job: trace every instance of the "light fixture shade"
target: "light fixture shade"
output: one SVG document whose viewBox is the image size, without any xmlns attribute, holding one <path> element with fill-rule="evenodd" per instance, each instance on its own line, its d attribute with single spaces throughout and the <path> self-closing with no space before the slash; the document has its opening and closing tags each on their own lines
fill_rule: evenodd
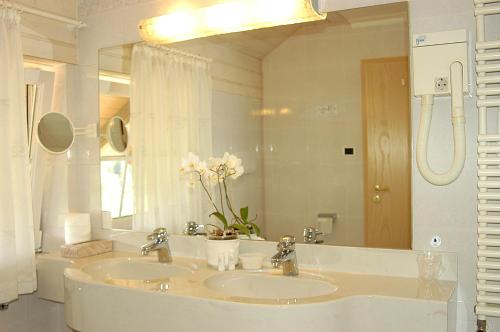
<svg viewBox="0 0 500 332">
<path fill-rule="evenodd" d="M 140 34 L 143 40 L 154 43 L 170 43 L 208 36 L 248 30 L 326 19 L 326 14 L 317 12 L 314 4 L 315 0 L 236 0 L 188 11 L 181 11 L 140 21 L 139 28 Z"/>
</svg>

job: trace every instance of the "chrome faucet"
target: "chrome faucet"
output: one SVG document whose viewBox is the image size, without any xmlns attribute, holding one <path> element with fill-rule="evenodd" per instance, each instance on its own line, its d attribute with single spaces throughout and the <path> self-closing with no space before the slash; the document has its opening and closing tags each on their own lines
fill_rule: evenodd
<svg viewBox="0 0 500 332">
<path fill-rule="evenodd" d="M 184 234 L 190 236 L 202 235 L 206 235 L 205 228 L 206 227 L 202 224 L 198 224 L 194 221 L 190 221 L 185 224 Z"/>
<path fill-rule="evenodd" d="M 172 258 L 170 249 L 168 241 L 168 236 L 166 228 L 156 228 L 152 234 L 148 235 L 147 239 L 153 242 L 145 244 L 140 247 L 142 256 L 148 255 L 152 251 L 158 251 L 158 261 L 161 263 L 168 263 L 172 262 Z"/>
<path fill-rule="evenodd" d="M 303 231 L 304 243 L 311 244 L 320 244 L 324 242 L 323 240 L 319 239 L 318 240 L 318 235 L 322 235 L 324 234 L 320 230 L 313 226 L 307 226 L 309 227 L 305 227 Z"/>
<path fill-rule="evenodd" d="M 288 235 L 284 235 L 280 240 L 277 246 L 278 253 L 277 253 L 272 257 L 271 261 L 273 268 L 279 268 L 281 265 L 283 269 L 283 275 L 290 276 L 298 276 L 299 272 L 296 254 L 295 247 L 295 237 Z"/>
</svg>

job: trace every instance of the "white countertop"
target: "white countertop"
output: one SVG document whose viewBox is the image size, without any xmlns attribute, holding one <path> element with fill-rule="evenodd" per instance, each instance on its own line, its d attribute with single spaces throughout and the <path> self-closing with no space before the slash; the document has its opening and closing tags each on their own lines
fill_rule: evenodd
<svg viewBox="0 0 500 332">
<path fill-rule="evenodd" d="M 122 287 L 153 292 L 162 292 L 173 295 L 206 298 L 216 300 L 246 303 L 275 304 L 291 304 L 289 300 L 280 301 L 265 299 L 242 298 L 227 296 L 204 287 L 203 281 L 214 275 L 232 272 L 219 272 L 209 267 L 204 260 L 182 257 L 174 257 L 174 264 L 187 267 L 193 272 L 188 276 L 156 280 L 145 282 L 141 280 L 123 280 L 117 279 L 97 280 L 79 269 L 87 264 L 105 259 L 135 259 L 141 256 L 128 252 L 112 252 L 104 254 L 85 258 L 73 259 L 62 258 L 58 253 L 44 254 L 38 255 L 38 262 L 50 262 L 59 268 L 64 267 L 66 276 L 87 283 L 106 284 L 115 287 Z M 343 298 L 355 296 L 372 296 L 395 297 L 416 300 L 436 301 L 446 303 L 452 298 L 456 287 L 456 282 L 450 281 L 425 282 L 416 278 L 363 274 L 340 272 L 330 269 L 311 269 L 301 267 L 299 278 L 310 278 L 324 280 L 338 286 L 338 290 L 332 294 L 310 298 L 294 300 L 293 304 L 300 304 L 338 300 Z M 274 275 L 281 275 L 281 269 L 271 270 L 266 268 L 264 272 Z M 152 261 L 156 260 L 154 254 L 147 258 Z M 40 287 L 44 287 L 43 278 Z"/>
</svg>

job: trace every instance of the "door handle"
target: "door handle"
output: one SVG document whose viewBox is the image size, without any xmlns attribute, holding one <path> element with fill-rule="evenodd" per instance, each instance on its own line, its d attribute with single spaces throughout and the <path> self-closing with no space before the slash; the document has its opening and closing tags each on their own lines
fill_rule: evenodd
<svg viewBox="0 0 500 332">
<path fill-rule="evenodd" d="M 391 190 L 387 187 L 383 187 L 378 184 L 377 183 L 374 187 L 374 191 L 377 192 L 388 192 Z"/>
</svg>

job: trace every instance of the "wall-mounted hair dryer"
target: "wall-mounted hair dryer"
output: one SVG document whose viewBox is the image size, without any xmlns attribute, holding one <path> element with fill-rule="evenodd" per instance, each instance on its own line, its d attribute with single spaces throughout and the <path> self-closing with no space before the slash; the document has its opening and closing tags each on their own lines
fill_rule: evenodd
<svg viewBox="0 0 500 332">
<path fill-rule="evenodd" d="M 417 164 L 421 174 L 429 182 L 435 185 L 446 185 L 456 180 L 464 167 L 466 149 L 465 134 L 465 122 L 463 100 L 464 93 L 468 92 L 468 69 L 467 34 L 465 30 L 456 30 L 436 33 L 418 34 L 413 36 L 413 87 L 414 95 L 421 98 L 421 110 L 416 147 Z M 454 156 L 452 164 L 449 170 L 443 173 L 437 173 L 432 170 L 427 159 L 427 151 L 428 139 L 432 117 L 434 96 L 445 96 L 451 94 L 452 105 L 451 118 L 453 128 L 454 148 Z"/>
</svg>

